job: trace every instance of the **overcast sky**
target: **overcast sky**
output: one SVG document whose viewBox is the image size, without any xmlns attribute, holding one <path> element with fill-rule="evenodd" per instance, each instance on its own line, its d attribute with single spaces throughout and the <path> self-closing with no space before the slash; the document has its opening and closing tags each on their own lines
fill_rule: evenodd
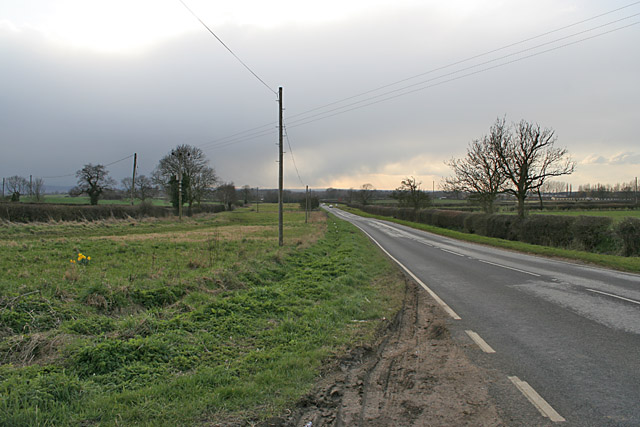
<svg viewBox="0 0 640 427">
<path fill-rule="evenodd" d="M 574 184 L 630 182 L 640 174 L 640 24 L 640 2 L 625 1 L 549 0 L 496 1 L 330 0 L 311 2 L 295 0 L 238 0 L 223 2 L 185 0 L 188 5 L 267 85 L 253 76 L 176 0 L 3 0 L 0 4 L 0 176 L 45 177 L 45 185 L 74 185 L 74 172 L 87 163 L 109 164 L 138 153 L 139 173 L 150 175 L 161 157 L 182 142 L 202 148 L 221 179 L 243 185 L 277 188 L 277 88 L 284 87 L 285 122 L 300 180 L 285 139 L 285 188 L 357 187 L 369 182 L 379 189 L 394 189 L 406 175 L 415 176 L 429 191 L 451 172 L 443 161 L 464 155 L 468 143 L 485 135 L 496 118 L 505 116 L 510 123 L 524 119 L 556 130 L 558 146 L 567 148 L 578 165 L 574 174 L 561 180 Z M 108 166 L 117 181 L 131 174 L 132 158 Z"/>
</svg>

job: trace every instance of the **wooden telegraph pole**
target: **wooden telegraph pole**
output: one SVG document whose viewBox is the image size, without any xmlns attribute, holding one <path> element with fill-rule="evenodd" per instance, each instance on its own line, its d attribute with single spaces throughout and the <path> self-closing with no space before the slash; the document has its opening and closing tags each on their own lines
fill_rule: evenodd
<svg viewBox="0 0 640 427">
<path fill-rule="evenodd" d="M 278 99 L 279 107 L 279 183 L 278 198 L 279 208 L 278 212 L 279 226 L 279 230 L 278 234 L 279 238 L 279 246 L 283 246 L 283 104 L 282 87 L 279 87 Z"/>
<path fill-rule="evenodd" d="M 177 157 L 178 161 L 178 206 L 179 220 L 182 221 L 182 215 L 183 211 L 182 206 L 182 183 L 183 175 L 182 170 L 183 152 L 179 150 L 175 150 L 171 152 L 173 156 Z"/>
<path fill-rule="evenodd" d="M 307 184 L 306 188 L 305 197 L 305 223 L 309 222 L 308 221 L 309 213 L 309 189 Z"/>
<path fill-rule="evenodd" d="M 134 153 L 133 170 L 131 192 L 131 204 L 133 207 L 134 203 L 135 185 L 136 172 L 137 158 L 137 153 Z"/>
</svg>

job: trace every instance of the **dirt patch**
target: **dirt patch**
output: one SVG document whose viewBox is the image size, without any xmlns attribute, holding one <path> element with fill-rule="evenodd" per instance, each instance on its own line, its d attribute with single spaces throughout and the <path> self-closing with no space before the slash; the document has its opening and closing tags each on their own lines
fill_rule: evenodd
<svg viewBox="0 0 640 427">
<path fill-rule="evenodd" d="M 446 324 L 446 314 L 414 283 L 407 284 L 402 310 L 381 336 L 376 346 L 356 348 L 326 371 L 312 392 L 303 398 L 291 414 L 285 417 L 267 420 L 261 426 L 439 426 L 466 425 L 499 426 L 504 425 L 493 402 L 489 397 L 485 373 L 469 361 L 462 351 L 451 339 Z"/>
</svg>

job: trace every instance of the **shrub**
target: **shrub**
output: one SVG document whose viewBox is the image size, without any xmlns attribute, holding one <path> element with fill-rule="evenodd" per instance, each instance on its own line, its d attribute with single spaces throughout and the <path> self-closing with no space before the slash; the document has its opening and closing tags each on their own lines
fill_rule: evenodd
<svg viewBox="0 0 640 427">
<path fill-rule="evenodd" d="M 490 214 L 473 213 L 468 215 L 464 219 L 464 228 L 465 232 L 470 233 L 486 236 L 487 232 L 488 221 Z"/>
<path fill-rule="evenodd" d="M 574 236 L 576 246 L 587 251 L 593 251 L 600 246 L 604 250 L 614 238 L 611 227 L 612 219 L 608 217 L 578 216 L 572 226 L 572 233 Z"/>
<path fill-rule="evenodd" d="M 522 222 L 520 230 L 520 240 L 527 243 L 549 246 L 562 247 L 566 248 L 571 246 L 574 237 L 572 231 L 572 224 L 576 221 L 576 217 L 565 216 L 543 215 L 531 215 Z"/>
<path fill-rule="evenodd" d="M 640 255 L 640 219 L 628 217 L 621 221 L 616 228 L 616 232 L 618 236 L 622 241 L 623 245 L 622 251 L 624 256 L 636 256 Z"/>
<path fill-rule="evenodd" d="M 522 220 L 516 216 L 512 215 L 492 214 L 487 219 L 486 228 L 487 236 L 491 237 L 517 241 L 520 235 L 520 229 Z"/>
</svg>

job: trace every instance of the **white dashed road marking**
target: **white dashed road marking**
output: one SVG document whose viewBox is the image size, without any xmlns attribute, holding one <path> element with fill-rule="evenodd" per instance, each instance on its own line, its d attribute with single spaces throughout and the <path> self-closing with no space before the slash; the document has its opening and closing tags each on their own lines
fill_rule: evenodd
<svg viewBox="0 0 640 427">
<path fill-rule="evenodd" d="M 556 412 L 528 383 L 519 379 L 517 376 L 508 376 L 509 380 L 516 386 L 539 411 L 543 416 L 548 418 L 554 422 L 563 422 L 567 420 Z"/>
<path fill-rule="evenodd" d="M 592 289 L 587 289 L 587 291 L 588 291 L 608 296 L 622 300 L 640 305 L 640 301 L 638 301 L 620 296 L 613 294 Z"/>
<path fill-rule="evenodd" d="M 483 263 L 492 265 L 519 272 L 537 277 L 541 277 L 541 275 L 527 271 L 499 264 L 488 261 L 482 260 L 479 259 L 478 261 Z"/>
<path fill-rule="evenodd" d="M 467 335 L 480 347 L 480 349 L 486 353 L 495 353 L 495 350 L 484 341 L 477 333 L 470 330 L 466 330 Z"/>
</svg>

